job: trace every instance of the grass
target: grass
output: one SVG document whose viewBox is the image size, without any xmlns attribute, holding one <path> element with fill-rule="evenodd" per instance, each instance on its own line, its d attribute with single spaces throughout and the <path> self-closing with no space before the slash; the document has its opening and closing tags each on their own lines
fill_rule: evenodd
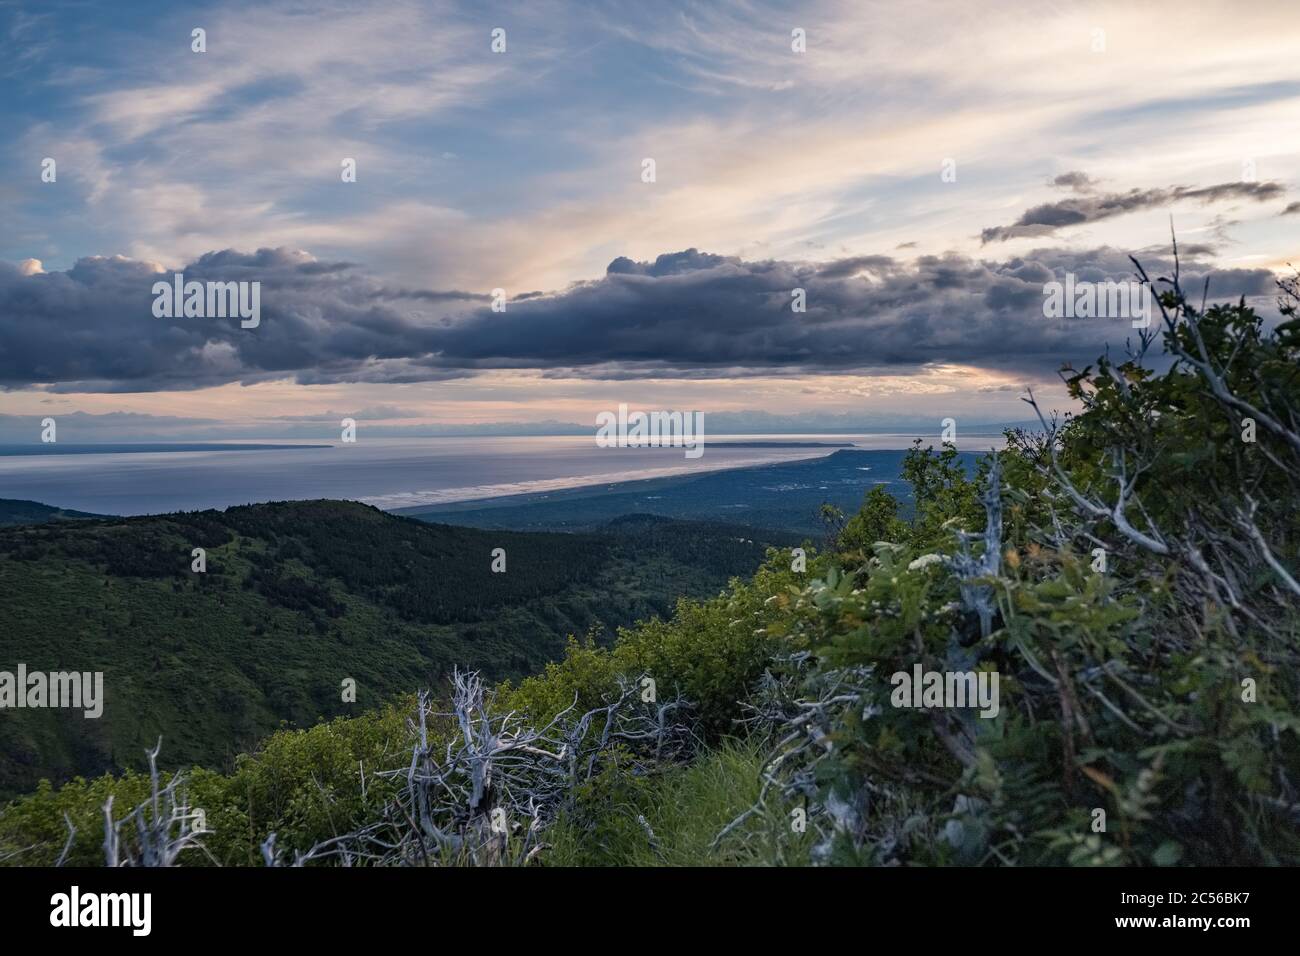
<svg viewBox="0 0 1300 956">
<path fill-rule="evenodd" d="M 636 782 L 601 780 L 581 797 L 578 810 L 560 819 L 547 834 L 550 848 L 543 858 L 549 866 L 660 866 L 683 867 L 716 866 L 806 865 L 811 841 L 808 835 L 794 833 L 787 808 L 775 806 L 750 818 L 716 846 L 712 844 L 722 829 L 756 802 L 764 750 L 757 742 L 731 739 L 691 763 L 650 780 Z"/>
</svg>

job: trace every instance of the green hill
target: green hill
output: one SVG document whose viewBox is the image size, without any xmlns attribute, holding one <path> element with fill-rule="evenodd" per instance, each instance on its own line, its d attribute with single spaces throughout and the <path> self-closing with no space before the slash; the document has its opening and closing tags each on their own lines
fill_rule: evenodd
<svg viewBox="0 0 1300 956">
<path fill-rule="evenodd" d="M 324 717 L 359 713 L 416 686 L 435 686 L 457 664 L 502 679 L 529 675 L 563 654 L 567 636 L 595 630 L 606 637 L 641 618 L 670 614 L 678 597 L 714 595 L 731 576 L 751 574 L 776 536 L 718 524 L 690 524 L 643 516 L 620 520 L 598 534 L 516 533 L 431 525 L 345 501 L 302 501 L 158 516 L 21 525 L 0 530 L 0 670 L 103 672 L 106 704 L 99 720 L 66 709 L 6 710 L 0 717 L 0 796 L 31 789 L 42 776 L 54 779 L 140 765 L 143 748 L 164 735 L 168 765 L 229 766 L 229 760 L 281 725 L 306 726 Z M 206 549 L 206 572 L 191 571 L 194 548 Z M 505 549 L 505 573 L 492 572 L 493 550 Z M 356 702 L 343 702 L 342 681 L 356 681 Z"/>
<path fill-rule="evenodd" d="M 31 501 L 15 499 L 0 499 L 0 527 L 5 526 L 27 524 L 36 524 L 51 521 L 94 518 L 99 516 L 94 514 L 58 508 Z"/>
</svg>

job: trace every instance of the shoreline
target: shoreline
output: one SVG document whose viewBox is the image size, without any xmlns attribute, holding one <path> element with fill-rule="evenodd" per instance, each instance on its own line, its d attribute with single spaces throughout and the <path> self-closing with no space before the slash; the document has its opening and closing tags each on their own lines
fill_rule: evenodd
<svg viewBox="0 0 1300 956">
<path fill-rule="evenodd" d="M 673 483 L 722 473 L 826 458 L 840 451 L 862 450 L 850 444 L 841 446 L 816 446 L 825 453 L 775 460 L 759 459 L 730 462 L 713 467 L 675 466 L 631 472 L 622 472 L 449 489 L 437 492 L 410 492 L 410 496 L 441 495 L 455 496 L 413 504 L 393 506 L 379 503 L 400 495 L 371 496 L 357 500 L 393 514 L 405 516 L 434 512 L 445 513 L 497 506 L 506 507 L 538 501 L 554 501 L 587 496 L 584 492 L 603 487 L 606 493 L 618 493 L 657 483 Z M 495 494 L 472 493 L 494 488 L 503 489 Z M 785 448 L 804 447 L 793 443 L 780 446 Z M 504 490 L 512 488 L 527 488 L 531 490 Z"/>
<path fill-rule="evenodd" d="M 0 498 L 38 502 L 54 508 L 117 517 L 170 514 L 230 508 L 262 502 L 304 500 L 357 501 L 399 516 L 431 516 L 552 504 L 621 495 L 653 496 L 663 489 L 679 489 L 690 483 L 743 474 L 754 469 L 791 466 L 831 459 L 842 453 L 883 452 L 901 456 L 918 436 L 900 433 L 852 437 L 810 436 L 804 441 L 765 436 L 709 443 L 720 454 L 690 461 L 673 455 L 653 460 L 613 453 L 573 462 L 573 468 L 529 467 L 527 457 L 498 451 L 478 462 L 473 456 L 475 441 L 426 461 L 378 456 L 362 460 L 335 475 L 316 468 L 323 453 L 333 465 L 332 446 L 291 445 L 287 448 L 253 444 L 234 446 L 239 451 L 269 450 L 273 457 L 235 455 L 240 462 L 248 462 L 261 487 L 226 487 L 209 479 L 212 473 L 198 442 L 182 446 L 195 461 L 165 453 L 122 456 L 147 462 L 141 468 L 117 466 L 111 495 L 97 479 L 81 474 L 86 467 L 98 474 L 99 467 L 67 446 L 65 454 L 0 457 L 20 470 L 0 469 Z M 208 478 L 207 494 L 173 494 L 162 485 L 156 498 L 133 481 L 139 474 L 156 475 L 163 466 L 183 484 L 191 474 Z M 980 453 L 1003 443 L 993 434 L 982 436 L 968 435 L 963 449 Z M 32 469 L 43 461 L 50 462 L 49 474 L 60 480 L 36 485 Z M 294 450 L 309 455 L 303 481 L 293 479 L 300 470 Z M 370 482 L 356 469 L 373 465 L 379 470 Z M 406 474 L 384 466 L 394 464 L 406 467 Z M 121 445 L 94 450 L 122 451 Z M 231 475 L 247 477 L 240 466 Z M 401 451 L 407 442 L 393 445 Z"/>
</svg>

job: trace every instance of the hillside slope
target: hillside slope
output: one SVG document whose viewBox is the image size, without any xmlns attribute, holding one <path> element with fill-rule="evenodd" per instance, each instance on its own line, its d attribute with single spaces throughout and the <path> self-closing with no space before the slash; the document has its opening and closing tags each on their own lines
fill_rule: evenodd
<svg viewBox="0 0 1300 956">
<path fill-rule="evenodd" d="M 0 498 L 0 527 L 13 525 L 42 523 L 50 521 L 94 518 L 100 516 L 89 513 L 58 508 L 27 500 Z"/>
<path fill-rule="evenodd" d="M 86 720 L 80 711 L 17 709 L 0 713 L 0 796 L 31 789 L 41 777 L 59 779 L 140 764 L 143 748 L 164 734 L 170 765 L 220 766 L 284 722 L 299 726 L 376 706 L 395 693 L 437 684 L 454 665 L 474 667 L 499 679 L 527 675 L 562 655 L 567 635 L 599 630 L 605 635 L 640 618 L 669 613 L 678 597 L 714 594 L 731 576 L 751 573 L 775 537 L 722 525 L 693 525 L 642 516 L 621 520 L 599 533 L 576 535 L 485 531 L 419 523 L 352 502 L 304 501 L 149 517 L 49 523 L 0 529 L 0 670 L 104 672 L 104 716 Z M 194 548 L 206 550 L 206 573 L 191 571 Z M 492 572 L 493 549 L 505 550 L 506 572 Z M 356 702 L 343 702 L 342 681 L 356 681 Z"/>
</svg>

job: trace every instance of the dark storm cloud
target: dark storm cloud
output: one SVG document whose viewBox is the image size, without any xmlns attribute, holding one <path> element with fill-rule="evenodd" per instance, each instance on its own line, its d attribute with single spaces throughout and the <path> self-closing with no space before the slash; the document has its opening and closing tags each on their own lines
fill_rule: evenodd
<svg viewBox="0 0 1300 956">
<path fill-rule="evenodd" d="M 903 261 L 876 255 L 819 264 L 745 260 L 687 250 L 642 263 L 619 257 L 599 280 L 576 283 L 560 293 L 511 299 L 504 313 L 478 304 L 482 294 L 430 293 L 429 301 L 448 300 L 442 315 L 412 315 L 409 290 L 393 291 L 351 269 L 325 270 L 303 253 L 281 250 L 212 253 L 183 268 L 187 280 L 261 281 L 262 320 L 257 328 L 241 329 L 238 320 L 205 318 L 160 319 L 152 316 L 152 284 L 171 275 L 124 258 L 83 259 L 66 272 L 30 275 L 0 263 L 0 387 L 48 384 L 56 391 L 147 391 L 288 378 L 307 385 L 350 381 L 413 382 L 463 377 L 485 369 L 535 369 L 556 377 L 626 378 L 810 374 L 870 370 L 880 374 L 909 372 L 936 362 L 1049 374 L 1063 361 L 1090 361 L 1109 344 L 1119 347 L 1132 333 L 1126 320 L 1056 320 L 1043 318 L 1043 284 L 1073 272 L 1079 281 L 1126 280 L 1132 265 L 1120 250 L 1041 250 L 997 262 L 950 254 Z M 1263 269 L 1213 272 L 1213 296 L 1271 296 L 1273 276 Z M 1197 287 L 1207 268 L 1195 261 L 1183 263 L 1188 287 Z M 804 289 L 807 312 L 791 311 L 793 289 Z M 1145 263 L 1153 276 L 1170 264 L 1152 255 Z"/>
<path fill-rule="evenodd" d="M 1076 192 L 1084 193 L 1092 191 L 1098 182 L 1083 171 L 1070 171 L 1054 177 L 1053 186 L 1071 189 Z"/>
<path fill-rule="evenodd" d="M 1197 259 L 1212 257 L 1218 254 L 1220 246 L 1209 243 L 1180 243 L 1177 248 L 1181 260 Z M 1168 253 L 1169 247 L 1167 243 L 1145 247 L 1139 250 L 1134 254 L 1141 259 L 1162 257 Z"/>
<path fill-rule="evenodd" d="M 985 228 L 980 235 L 983 243 L 1004 241 L 1014 238 L 1046 236 L 1064 227 L 1099 221 L 1136 211 L 1161 207 L 1180 200 L 1195 200 L 1206 204 L 1231 199 L 1269 200 L 1285 195 L 1285 187 L 1276 182 L 1254 182 L 1240 181 L 1195 188 L 1179 186 L 1153 189 L 1134 189 L 1127 192 L 1095 195 L 1079 195 L 1058 201 L 1039 205 L 1026 210 L 1012 225 Z"/>
<path fill-rule="evenodd" d="M 241 329 L 238 320 L 214 318 L 156 318 L 153 314 L 153 283 L 171 280 L 172 272 L 157 273 L 148 264 L 120 257 L 80 259 L 69 271 L 24 276 L 10 264 L 0 264 L 0 387 L 49 382 L 58 391 L 139 391 L 196 388 L 236 381 L 248 383 L 285 377 L 312 384 L 345 380 L 420 381 L 464 375 L 455 369 L 417 368 L 410 359 L 433 351 L 433 321 L 411 321 L 408 298 L 425 299 L 463 308 L 488 296 L 391 290 L 347 268 L 332 268 L 301 252 L 263 249 L 251 254 L 227 250 L 208 254 L 182 268 L 186 281 L 261 282 L 261 322 L 257 328 Z"/>
<path fill-rule="evenodd" d="M 447 291 L 433 290 L 385 290 L 381 293 L 384 297 L 396 299 L 402 298 L 433 302 L 478 301 L 491 301 L 491 295 L 486 293 L 474 293 L 452 290 Z"/>
<path fill-rule="evenodd" d="M 663 277 L 698 271 L 715 267 L 730 261 L 726 257 L 700 252 L 693 248 L 680 252 L 659 255 L 653 263 L 645 262 L 636 262 L 626 257 L 621 256 L 612 261 L 607 268 L 607 275 L 635 275 L 657 277 Z"/>
</svg>

